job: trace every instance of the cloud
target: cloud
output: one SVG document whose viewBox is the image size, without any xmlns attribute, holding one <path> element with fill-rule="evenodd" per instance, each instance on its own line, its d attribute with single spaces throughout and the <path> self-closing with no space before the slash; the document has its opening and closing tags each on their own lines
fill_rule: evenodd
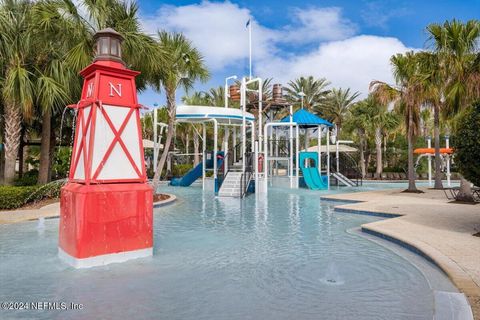
<svg viewBox="0 0 480 320">
<path fill-rule="evenodd" d="M 157 29 L 162 29 L 173 31 L 183 32 L 205 56 L 208 66 L 214 70 L 219 70 L 225 67 L 236 63 L 240 60 L 248 57 L 248 35 L 245 23 L 250 19 L 254 30 L 253 45 L 256 58 L 262 58 L 274 54 L 273 39 L 277 37 L 277 32 L 259 25 L 252 17 L 249 10 L 229 2 L 219 3 L 205 1 L 197 4 L 182 6 L 162 6 L 155 15 L 143 17 L 143 26 L 151 33 L 155 33 Z"/>
<path fill-rule="evenodd" d="M 353 36 L 357 30 L 357 26 L 349 20 L 343 17 L 342 16 L 342 9 L 337 7 L 328 7 L 324 8 L 315 8 L 303 9 L 295 8 L 293 11 L 293 19 L 296 23 L 285 28 L 286 33 L 281 41 L 285 41 L 299 43 L 309 43 L 315 41 L 320 41 L 341 40 Z"/>
<path fill-rule="evenodd" d="M 289 80 L 302 76 L 312 75 L 316 77 L 325 77 L 332 82 L 332 86 L 350 88 L 354 91 L 359 91 L 365 96 L 368 92 L 369 83 L 373 80 L 379 80 L 393 82 L 389 59 L 394 54 L 413 50 L 405 46 L 402 42 L 395 38 L 360 35 L 345 40 L 328 42 L 320 45 L 316 50 L 290 58 L 278 58 L 261 61 L 257 64 L 257 71 L 261 77 L 274 77 L 275 82 L 285 83 Z"/>
<path fill-rule="evenodd" d="M 404 16 L 410 14 L 410 12 L 407 8 L 398 6 L 398 2 L 387 3 L 387 4 L 383 1 L 370 1 L 365 4 L 365 9 L 362 10 L 361 13 L 362 20 L 369 26 L 375 27 L 379 27 L 383 29 L 387 29 L 387 24 L 392 18 Z"/>
<path fill-rule="evenodd" d="M 285 25 L 274 29 L 263 26 L 254 19 L 250 10 L 230 2 L 214 2 L 204 1 L 200 3 L 181 6 L 162 5 L 154 14 L 141 16 L 144 27 L 153 34 L 158 29 L 183 32 L 204 55 L 208 66 L 220 80 L 232 70 L 245 70 L 248 54 L 248 34 L 245 24 L 250 18 L 252 22 L 254 67 L 255 74 L 265 77 L 274 77 L 276 81 L 285 83 L 290 80 L 302 76 L 326 77 L 336 87 L 351 87 L 353 91 L 359 91 L 365 95 L 368 91 L 368 85 L 373 80 L 393 81 L 389 60 L 392 55 L 409 50 L 401 41 L 395 38 L 365 35 L 356 35 L 358 27 L 343 16 L 341 8 L 335 7 L 311 7 L 306 9 L 292 8 L 292 20 Z"/>
</svg>

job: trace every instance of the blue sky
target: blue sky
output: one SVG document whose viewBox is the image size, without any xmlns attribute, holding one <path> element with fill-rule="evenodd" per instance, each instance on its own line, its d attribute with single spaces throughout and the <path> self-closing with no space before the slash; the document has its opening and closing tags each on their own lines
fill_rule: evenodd
<svg viewBox="0 0 480 320">
<path fill-rule="evenodd" d="M 430 23 L 455 18 L 461 20 L 476 19 L 480 10 L 480 0 L 460 1 L 449 0 L 427 1 L 357 1 L 353 0 L 335 1 L 227 1 L 167 1 L 157 2 L 140 0 L 140 12 L 144 29 L 152 34 L 159 29 L 183 32 L 203 54 L 213 77 L 206 83 L 196 85 L 194 90 L 203 90 L 223 84 L 225 77 L 235 74 L 239 77 L 248 74 L 248 35 L 245 24 L 248 19 L 252 20 L 254 75 L 264 77 L 273 77 L 275 82 L 286 84 L 288 80 L 301 76 L 325 77 L 332 82 L 332 87 L 349 87 L 365 96 L 368 91 L 368 85 L 371 80 L 392 81 L 388 59 L 392 54 L 423 48 L 428 45 L 425 27 Z M 139 95 L 140 103 L 149 106 L 156 102 L 164 103 L 164 95 L 148 90 Z M 179 91 L 178 99 L 185 93 Z"/>
</svg>

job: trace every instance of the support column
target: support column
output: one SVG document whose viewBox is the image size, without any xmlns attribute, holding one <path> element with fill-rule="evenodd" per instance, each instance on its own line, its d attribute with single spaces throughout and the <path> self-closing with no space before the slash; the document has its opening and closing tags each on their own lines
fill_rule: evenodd
<svg viewBox="0 0 480 320">
<path fill-rule="evenodd" d="M 327 132 L 326 136 L 327 144 L 327 180 L 328 190 L 330 190 L 330 129 L 328 129 Z"/>
<path fill-rule="evenodd" d="M 218 140 L 218 124 L 216 119 L 211 119 L 214 123 L 214 139 L 213 158 L 213 168 L 214 174 L 213 172 L 214 182 L 214 190 L 216 196 L 218 192 L 218 186 L 217 167 L 217 160 Z"/>
<path fill-rule="evenodd" d="M 428 157 L 428 178 L 429 186 L 432 186 L 432 168 L 431 159 L 431 155 L 429 152 Z M 431 148 L 431 138 L 429 135 L 427 138 L 427 147 L 430 148 Z"/>
<path fill-rule="evenodd" d="M 202 123 L 202 189 L 205 190 L 205 186 L 206 170 L 206 127 L 205 123 Z"/>
</svg>

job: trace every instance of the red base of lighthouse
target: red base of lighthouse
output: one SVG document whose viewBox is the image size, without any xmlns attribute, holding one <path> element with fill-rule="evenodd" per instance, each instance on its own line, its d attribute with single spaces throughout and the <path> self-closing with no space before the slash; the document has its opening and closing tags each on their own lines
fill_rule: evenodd
<svg viewBox="0 0 480 320">
<path fill-rule="evenodd" d="M 115 262 L 122 262 L 127 260 L 151 255 L 153 244 L 153 189 L 147 184 L 133 183 L 88 185 L 73 183 L 68 183 L 61 190 L 61 213 L 59 229 L 59 256 L 68 263 L 76 268 L 97 266 Z"/>
</svg>

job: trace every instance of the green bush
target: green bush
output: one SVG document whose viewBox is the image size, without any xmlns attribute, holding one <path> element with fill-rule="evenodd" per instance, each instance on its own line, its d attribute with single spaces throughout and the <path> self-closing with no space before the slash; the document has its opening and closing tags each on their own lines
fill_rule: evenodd
<svg viewBox="0 0 480 320">
<path fill-rule="evenodd" d="M 456 140 L 454 140 L 455 150 L 455 155 L 456 163 L 461 174 L 469 181 L 478 186 L 480 185 L 480 167 L 479 163 L 480 155 L 480 101 L 471 106 L 459 120 L 457 129 L 455 133 Z"/>
<path fill-rule="evenodd" d="M 173 166 L 172 173 L 174 177 L 179 177 L 183 176 L 194 167 L 193 166 L 192 164 L 176 164 L 178 165 Z"/>
<path fill-rule="evenodd" d="M 32 186 L 37 184 L 38 176 L 38 171 L 37 169 L 33 169 L 29 171 L 25 172 L 21 178 L 17 178 L 14 183 L 15 186 Z"/>
<path fill-rule="evenodd" d="M 59 147 L 57 151 L 56 151 L 54 155 L 54 159 L 52 167 L 52 179 L 57 180 L 55 179 L 59 179 L 66 178 L 69 172 L 70 166 L 70 160 L 72 151 L 70 147 Z"/>
<path fill-rule="evenodd" d="M 37 190 L 38 186 L 0 186 L 0 209 L 6 210 L 19 208 L 20 207 L 27 203 L 27 199 Z"/>
<path fill-rule="evenodd" d="M 0 210 L 10 210 L 19 208 L 26 204 L 46 199 L 59 199 L 61 187 L 64 185 L 65 181 L 55 181 L 44 185 L 28 186 L 0 186 Z"/>
</svg>

